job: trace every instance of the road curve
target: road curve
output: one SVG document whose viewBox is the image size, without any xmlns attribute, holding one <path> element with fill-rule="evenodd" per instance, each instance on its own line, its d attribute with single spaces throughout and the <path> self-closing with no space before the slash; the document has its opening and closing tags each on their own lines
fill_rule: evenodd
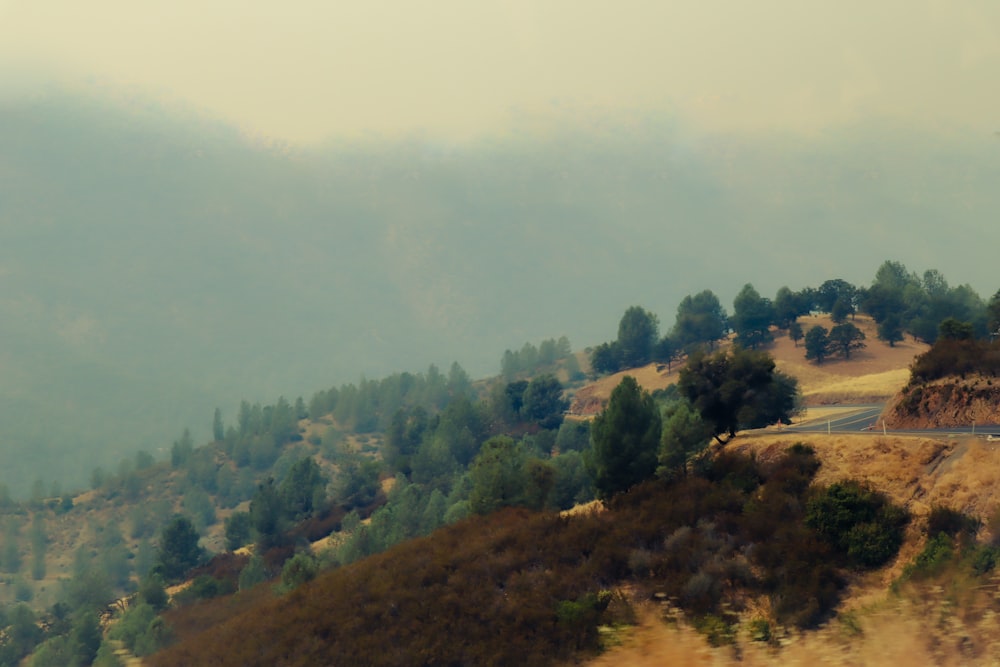
<svg viewBox="0 0 1000 667">
<path fill-rule="evenodd" d="M 944 436 L 975 435 L 991 439 L 995 438 L 1000 440 L 1000 425 L 988 424 L 932 429 L 885 430 L 879 418 L 884 407 L 882 404 L 867 404 L 863 405 L 841 405 L 825 406 L 836 412 L 829 417 L 816 417 L 803 422 L 782 428 L 782 432 L 821 433 L 834 433 L 860 432 L 876 434 L 890 433 L 898 435 L 940 435 Z"/>
</svg>

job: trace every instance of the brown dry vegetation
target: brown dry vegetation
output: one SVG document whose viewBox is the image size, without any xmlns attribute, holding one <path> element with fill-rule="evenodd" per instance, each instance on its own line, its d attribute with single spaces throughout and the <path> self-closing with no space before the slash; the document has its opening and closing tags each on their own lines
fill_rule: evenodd
<svg viewBox="0 0 1000 667">
<path fill-rule="evenodd" d="M 998 579 L 900 586 L 901 596 L 886 593 L 923 547 L 926 518 L 933 506 L 946 506 L 983 519 L 995 511 L 1000 501 L 1000 446 L 977 438 L 945 439 L 864 435 L 794 435 L 775 432 L 739 437 L 723 451 L 752 458 L 765 469 L 778 465 L 790 445 L 806 440 L 822 463 L 815 480 L 822 485 L 849 478 L 864 480 L 910 510 L 914 517 L 898 557 L 883 569 L 865 573 L 841 569 L 850 584 L 836 614 L 816 630 L 798 632 L 794 615 L 781 615 L 771 590 L 741 581 L 736 560 L 714 574 L 725 577 L 725 612 L 712 601 L 687 600 L 688 618 L 708 610 L 738 621 L 733 645 L 714 648 L 671 607 L 652 601 L 668 595 L 675 602 L 692 573 L 672 574 L 657 546 L 677 525 L 700 526 L 691 506 L 709 502 L 712 520 L 742 535 L 744 528 L 733 495 L 706 501 L 707 488 L 696 486 L 668 499 L 645 495 L 605 511 L 577 511 L 559 517 L 515 511 L 465 522 L 325 575 L 287 597 L 275 598 L 262 586 L 252 596 L 216 599 L 177 610 L 168 619 L 182 643 L 148 660 L 152 665 L 225 664 L 551 664 L 554 657 L 575 663 L 604 644 L 607 650 L 586 665 L 934 664 L 995 664 L 1000 661 Z M 876 340 L 873 322 L 860 316 L 854 321 L 866 334 L 868 348 L 855 352 L 849 361 L 832 359 L 819 366 L 804 360 L 804 349 L 781 335 L 769 349 L 783 371 L 798 378 L 808 406 L 887 400 L 908 383 L 910 362 L 928 346 L 908 341 L 891 347 Z M 561 623 L 552 611 L 559 603 L 578 602 L 602 588 L 628 592 L 633 606 L 631 614 L 610 608 L 603 621 L 629 623 L 598 637 L 586 623 Z M 623 375 L 632 375 L 648 390 L 662 389 L 676 381 L 678 370 L 653 364 L 603 378 L 579 390 L 572 410 L 585 414 L 599 410 Z M 752 641 L 748 622 L 764 617 L 774 621 L 779 646 Z M 634 570 L 643 558 L 659 564 L 657 578 L 643 579 Z M 801 547 L 802 537 L 775 548 L 783 559 Z M 812 592 L 837 602 L 844 593 L 829 586 Z M 803 328 L 832 325 L 826 317 L 802 318 Z M 794 587 L 784 589 L 777 599 L 802 593 Z M 753 577 L 767 575 L 758 562 Z M 785 608 L 806 606 L 804 599 Z"/>
<path fill-rule="evenodd" d="M 843 615 L 817 631 L 783 638 L 780 648 L 754 641 L 744 632 L 738 638 L 736 646 L 711 647 L 701 634 L 685 624 L 664 621 L 660 609 L 648 604 L 639 613 L 640 624 L 619 638 L 621 643 L 594 660 L 585 663 L 588 667 L 685 665 L 710 667 L 780 665 L 790 667 L 845 666 L 898 667 L 916 665 L 936 665 L 942 667 L 997 664 L 1000 659 L 1000 640 L 997 636 L 997 614 L 994 610 L 966 620 L 954 613 L 954 604 L 940 590 L 924 598 L 892 597 L 857 612 Z M 995 579 L 991 587 L 994 593 L 998 587 Z"/>
<path fill-rule="evenodd" d="M 702 635 L 684 623 L 676 623 L 658 606 L 646 604 L 637 615 L 640 624 L 621 635 L 621 643 L 587 664 L 596 667 L 624 664 L 640 666 L 667 664 L 704 665 L 983 665 L 1000 663 L 1000 573 L 984 579 L 970 580 L 961 574 L 921 586 L 904 583 L 896 594 L 889 591 L 923 547 L 927 515 L 934 506 L 946 506 L 984 520 L 995 513 L 1000 503 L 1000 444 L 973 437 L 944 439 L 853 434 L 807 437 L 823 464 L 815 479 L 823 485 L 847 478 L 863 479 L 909 509 L 914 518 L 898 558 L 884 569 L 853 578 L 839 615 L 817 631 L 790 634 L 782 639 L 780 649 L 752 641 L 745 626 L 737 637 L 737 647 L 710 647 Z M 741 436 L 726 449 L 753 455 L 763 462 L 779 456 L 792 443 L 802 439 L 802 435 Z M 982 540 L 996 539 L 983 528 L 978 536 Z"/>
<path fill-rule="evenodd" d="M 636 599 L 671 599 L 690 616 L 728 627 L 744 612 L 762 613 L 783 627 L 808 627 L 827 617 L 839 598 L 848 557 L 820 538 L 802 522 L 807 488 L 818 461 L 807 449 L 790 454 L 761 457 L 757 462 L 735 452 L 716 457 L 704 476 L 694 476 L 669 484 L 649 482 L 616 499 L 603 511 L 564 516 L 509 509 L 485 518 L 473 518 L 324 575 L 290 595 L 246 607 L 215 601 L 171 612 L 170 621 L 182 643 L 149 659 L 152 665 L 351 664 L 549 664 L 592 654 L 600 643 L 596 622 L 634 621 L 620 597 L 600 598 L 599 591 L 628 589 Z"/>
<path fill-rule="evenodd" d="M 886 410 L 886 420 L 893 428 L 943 428 L 976 424 L 1000 424 L 1000 383 L 996 380 L 1000 371 L 1000 341 L 940 338 L 933 347 L 912 362 L 910 380 L 889 404 Z"/>
<path fill-rule="evenodd" d="M 641 532 L 633 522 L 648 527 L 667 507 L 651 512 L 632 507 L 626 516 L 610 512 L 582 513 L 601 522 L 569 536 L 549 517 L 518 511 L 466 523 L 330 574 L 319 585 L 276 600 L 260 588 L 253 597 L 262 605 L 252 609 L 249 598 L 212 600 L 170 617 L 170 623 L 187 643 L 150 659 L 149 664 L 413 664 L 458 642 L 464 654 L 453 659 L 469 664 L 503 664 L 514 655 L 520 664 L 543 664 L 569 647 L 594 648 L 587 633 L 578 636 L 553 621 L 550 603 L 540 605 L 533 594 L 542 591 L 548 600 L 574 600 L 593 587 L 602 559 L 628 570 L 628 556 Z M 768 607 L 748 602 L 733 645 L 712 648 L 702 635 L 632 585 L 636 623 L 604 635 L 609 648 L 587 665 L 801 665 L 994 664 L 1000 657 L 996 577 L 965 584 L 964 591 L 937 584 L 922 588 L 903 586 L 901 596 L 885 592 L 921 548 L 923 521 L 932 506 L 944 505 L 985 518 L 1000 501 L 1000 447 L 976 438 L 944 439 L 853 434 L 807 437 L 822 463 L 815 480 L 823 485 L 849 477 L 866 480 L 914 512 L 907 542 L 896 561 L 876 573 L 851 575 L 851 587 L 838 615 L 813 632 L 781 632 L 778 646 L 753 641 L 746 620 Z M 753 455 L 764 468 L 777 461 L 801 435 L 775 433 L 740 437 L 724 451 Z M 427 654 L 411 653 L 412 641 L 432 628 Z M 588 562 L 583 579 L 564 575 L 566 565 Z M 603 586 L 615 583 L 616 575 L 597 575 Z M 361 646 L 338 644 L 346 638 L 363 638 Z M 414 628 L 412 613 L 425 619 Z M 545 659 L 535 657 L 541 640 Z M 503 637 L 505 649 L 492 642 Z M 626 548 L 616 558 L 614 548 Z"/>
<path fill-rule="evenodd" d="M 805 359 L 805 350 L 801 344 L 797 346 L 785 335 L 779 335 L 768 351 L 774 356 L 778 369 L 797 378 L 807 405 L 822 405 L 840 403 L 881 402 L 896 394 L 909 380 L 909 367 L 915 357 L 929 349 L 927 345 L 910 339 L 898 343 L 893 347 L 877 339 L 876 325 L 869 317 L 860 315 L 850 321 L 864 332 L 866 347 L 852 353 L 850 360 L 831 358 L 821 364 L 815 364 Z M 834 323 L 826 316 L 803 316 L 799 320 L 804 332 L 817 325 L 831 329 Z"/>
<path fill-rule="evenodd" d="M 592 415 L 602 410 L 613 390 L 625 376 L 633 376 L 640 385 L 648 391 L 653 391 L 666 388 L 677 381 L 678 372 L 682 365 L 678 363 L 673 364 L 668 373 L 667 365 L 652 363 L 643 367 L 622 371 L 600 378 L 577 391 L 570 409 L 570 413 L 578 415 Z"/>
</svg>

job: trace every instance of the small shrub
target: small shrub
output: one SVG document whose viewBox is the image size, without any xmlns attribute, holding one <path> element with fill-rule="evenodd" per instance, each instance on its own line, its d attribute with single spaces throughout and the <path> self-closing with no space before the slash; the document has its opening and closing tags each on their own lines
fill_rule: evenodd
<svg viewBox="0 0 1000 667">
<path fill-rule="evenodd" d="M 849 481 L 834 483 L 813 497 L 807 504 L 806 524 L 841 553 L 847 555 L 850 561 L 863 567 L 878 567 L 894 557 L 903 541 L 903 529 L 910 518 L 905 510 L 891 504 L 885 495 L 855 481 Z"/>
<path fill-rule="evenodd" d="M 961 533 L 967 536 L 974 536 L 981 524 L 977 519 L 964 514 L 958 511 L 942 506 L 933 506 L 928 519 L 928 534 L 933 536 L 943 532 L 950 537 L 956 537 Z"/>
<path fill-rule="evenodd" d="M 306 552 L 302 552 L 295 555 L 284 564 L 281 575 L 281 589 L 284 591 L 290 591 L 305 583 L 314 579 L 319 571 L 319 564 L 316 558 Z"/>
<path fill-rule="evenodd" d="M 990 545 L 1000 547 L 1000 506 L 998 506 L 987 519 L 986 523 L 986 527 L 990 535 Z"/>
<path fill-rule="evenodd" d="M 748 629 L 751 640 L 759 642 L 770 643 L 773 637 L 770 623 L 767 619 L 757 618 L 750 621 Z"/>
<path fill-rule="evenodd" d="M 954 558 L 954 546 L 953 539 L 943 532 L 939 532 L 938 534 L 930 537 L 921 553 L 917 555 L 913 563 L 907 566 L 904 572 L 904 577 L 914 579 L 927 578 L 939 573 Z"/>
<path fill-rule="evenodd" d="M 598 594 L 588 593 L 575 600 L 564 600 L 557 603 L 556 608 L 556 615 L 559 625 L 573 637 L 573 642 L 577 650 L 597 644 L 599 621 L 602 613 L 607 607 L 611 599 L 610 592 L 602 591 Z"/>
<path fill-rule="evenodd" d="M 161 578 L 155 575 L 149 575 L 140 580 L 138 594 L 141 601 L 150 606 L 156 611 L 161 611 L 167 607 L 169 600 L 164 584 Z"/>
<path fill-rule="evenodd" d="M 716 577 L 703 570 L 701 570 L 688 579 L 682 589 L 682 599 L 685 603 L 685 607 L 697 610 L 713 609 L 721 594 L 721 584 Z"/>
<path fill-rule="evenodd" d="M 200 575 L 193 580 L 190 586 L 176 594 L 174 599 L 180 604 L 188 604 L 197 600 L 203 600 L 217 597 L 235 592 L 235 586 L 232 581 L 216 579 L 208 575 Z"/>
<path fill-rule="evenodd" d="M 693 624 L 696 630 L 705 636 L 710 645 L 716 647 L 733 644 L 736 638 L 735 625 L 729 622 L 722 617 L 714 614 L 706 614 L 695 619 Z"/>
<path fill-rule="evenodd" d="M 973 571 L 977 576 L 981 576 L 993 570 L 1000 559 L 1000 548 L 994 546 L 984 545 L 977 548 L 972 555 L 970 564 Z"/>
<path fill-rule="evenodd" d="M 30 584 L 25 580 L 19 577 L 15 581 L 15 599 L 19 602 L 30 602 L 34 597 L 34 592 Z"/>
<path fill-rule="evenodd" d="M 899 550 L 902 540 L 901 533 L 894 531 L 886 531 L 881 523 L 873 522 L 856 524 L 848 532 L 846 539 L 848 555 L 853 561 L 865 567 L 877 567 L 891 560 Z"/>
<path fill-rule="evenodd" d="M 240 573 L 238 579 L 238 587 L 240 591 L 247 590 L 265 581 L 269 578 L 267 567 L 262 557 L 254 555 Z"/>
<path fill-rule="evenodd" d="M 629 555 L 628 562 L 629 568 L 633 575 L 637 577 L 648 577 L 651 572 L 653 560 L 653 553 L 646 549 L 635 549 Z"/>
<path fill-rule="evenodd" d="M 838 614 L 838 618 L 841 627 L 849 636 L 860 636 L 864 633 L 855 613 L 849 612 Z"/>
</svg>

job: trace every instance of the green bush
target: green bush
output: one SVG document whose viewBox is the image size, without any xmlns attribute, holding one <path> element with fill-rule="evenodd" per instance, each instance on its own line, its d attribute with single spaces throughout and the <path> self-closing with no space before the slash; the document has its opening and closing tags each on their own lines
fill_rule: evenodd
<svg viewBox="0 0 1000 667">
<path fill-rule="evenodd" d="M 850 480 L 833 484 L 816 494 L 808 502 L 806 510 L 806 524 L 857 567 L 876 567 L 882 565 L 895 556 L 903 540 L 903 530 L 909 519 L 905 510 L 891 504 L 885 495 L 855 481 Z"/>
<path fill-rule="evenodd" d="M 901 545 L 901 535 L 893 531 L 886 531 L 881 524 L 874 522 L 858 523 L 849 530 L 846 539 L 848 554 L 852 561 L 866 567 L 877 567 L 887 562 L 895 556 Z"/>
<path fill-rule="evenodd" d="M 912 564 L 908 565 L 904 573 L 905 578 L 920 579 L 930 577 L 940 572 L 949 563 L 954 559 L 954 540 L 942 531 L 929 538 L 923 550 L 917 556 Z"/>
<path fill-rule="evenodd" d="M 754 641 L 770 643 L 773 636 L 770 623 L 767 619 L 761 618 L 757 618 L 750 621 L 748 629 L 750 638 Z"/>
<path fill-rule="evenodd" d="M 942 533 L 954 538 L 961 533 L 970 536 L 974 536 L 980 525 L 980 521 L 953 509 L 942 506 L 933 506 L 929 515 L 927 533 L 932 536 Z"/>
<path fill-rule="evenodd" d="M 178 593 L 176 597 L 179 602 L 186 603 L 201 599 L 208 599 L 235 592 L 235 588 L 231 582 L 220 580 L 208 575 L 200 575 L 193 580 L 190 586 Z"/>
<path fill-rule="evenodd" d="M 981 576 L 991 571 L 995 568 L 1000 557 L 1000 548 L 988 545 L 984 545 L 977 548 L 972 555 L 970 562 L 972 570 L 977 576 Z"/>
<path fill-rule="evenodd" d="M 559 625 L 573 637 L 575 646 L 578 650 L 587 646 L 592 646 L 596 643 L 598 635 L 598 626 L 601 615 L 607 607 L 611 599 L 611 594 L 607 591 L 602 591 L 598 594 L 588 593 L 575 600 L 564 600 L 559 602 L 556 607 L 556 614 Z"/>
<path fill-rule="evenodd" d="M 699 632 L 705 636 L 710 645 L 717 647 L 734 643 L 736 638 L 735 625 L 721 616 L 713 614 L 707 614 L 694 620 L 694 626 Z"/>
<path fill-rule="evenodd" d="M 284 564 L 281 575 L 281 588 L 285 591 L 290 591 L 307 582 L 315 578 L 319 571 L 319 563 L 315 557 L 308 553 L 302 552 L 295 555 Z"/>
</svg>

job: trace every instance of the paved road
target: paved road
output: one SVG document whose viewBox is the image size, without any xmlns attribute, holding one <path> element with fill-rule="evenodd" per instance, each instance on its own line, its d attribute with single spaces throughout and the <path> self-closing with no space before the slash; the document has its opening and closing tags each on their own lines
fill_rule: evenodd
<svg viewBox="0 0 1000 667">
<path fill-rule="evenodd" d="M 782 430 L 789 432 L 854 432 L 872 430 L 884 405 L 870 404 L 865 405 L 841 406 L 829 406 L 832 413 L 829 417 L 821 415 L 801 423 L 786 427 Z"/>
<path fill-rule="evenodd" d="M 819 416 L 802 423 L 784 427 L 783 432 L 866 432 L 876 434 L 883 434 L 882 426 L 878 419 L 884 406 L 876 404 L 829 406 L 832 414 L 828 417 Z M 892 434 L 927 435 L 980 435 L 988 438 L 992 436 L 1000 441 L 1000 425 L 991 425 L 987 424 L 974 426 L 970 424 L 969 426 L 940 429 L 910 430 L 889 430 Z"/>
</svg>

